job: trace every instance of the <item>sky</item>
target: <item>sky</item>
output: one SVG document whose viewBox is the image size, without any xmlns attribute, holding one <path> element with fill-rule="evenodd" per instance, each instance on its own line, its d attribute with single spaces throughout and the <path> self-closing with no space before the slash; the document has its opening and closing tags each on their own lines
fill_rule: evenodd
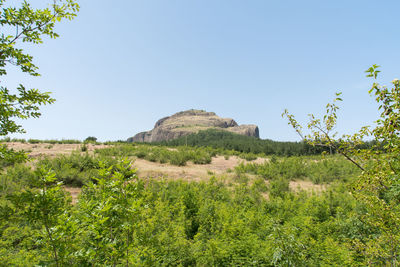
<svg viewBox="0 0 400 267">
<path fill-rule="evenodd" d="M 339 0 L 335 1 L 199 0 L 132 0 L 128 1 L 78 0 L 81 9 L 75 20 L 61 22 L 55 27 L 61 38 L 45 39 L 43 44 L 25 47 L 25 51 L 32 55 L 41 75 L 40 77 L 31 77 L 14 67 L 8 67 L 8 76 L 3 76 L 2 84 L 11 90 L 21 83 L 30 88 L 37 88 L 44 92 L 50 91 L 57 102 L 41 108 L 42 117 L 21 121 L 27 133 L 10 135 L 17 138 L 58 139 L 83 139 L 93 135 L 101 141 L 124 140 L 139 132 L 152 129 L 158 119 L 188 109 L 200 109 L 213 112 L 222 117 L 233 118 L 239 124 L 255 124 L 259 126 L 261 138 L 282 141 L 300 141 L 299 137 L 280 115 L 286 108 L 304 125 L 308 120 L 307 114 L 323 115 L 325 105 L 333 99 L 336 92 L 342 92 L 337 131 L 341 134 L 352 134 L 365 125 L 372 125 L 379 115 L 374 98 L 367 94 L 373 81 L 363 72 L 373 64 L 382 65 L 379 82 L 387 85 L 395 78 L 400 78 L 400 21 L 398 17 L 400 1 Z M 43 4 L 45 0 L 30 0 L 34 4 Z"/>
</svg>

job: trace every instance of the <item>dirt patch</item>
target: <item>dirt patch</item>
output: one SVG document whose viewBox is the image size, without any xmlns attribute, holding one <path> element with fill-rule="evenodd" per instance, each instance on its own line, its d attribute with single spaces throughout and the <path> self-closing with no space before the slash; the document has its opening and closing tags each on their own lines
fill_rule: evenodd
<svg viewBox="0 0 400 267">
<path fill-rule="evenodd" d="M 71 195 L 72 199 L 72 203 L 73 205 L 76 204 L 77 200 L 78 197 L 81 191 L 81 188 L 75 187 L 69 187 L 65 186 L 64 189 L 67 192 Z"/>
<path fill-rule="evenodd" d="M 140 159 L 135 159 L 133 166 L 138 169 L 137 173 L 139 177 L 145 178 L 152 177 L 152 178 L 163 177 L 171 179 L 181 179 L 189 181 L 198 181 L 205 180 L 209 179 L 212 175 L 220 175 L 226 173 L 229 169 L 231 170 L 241 162 L 244 161 L 238 157 L 232 156 L 228 159 L 226 159 L 222 156 L 212 158 L 211 164 L 206 164 L 200 165 L 189 162 L 184 166 L 176 166 L 168 164 L 163 164 L 154 162 L 150 162 L 146 160 Z"/>
<path fill-rule="evenodd" d="M 326 185 L 316 184 L 315 184 L 310 181 L 301 180 L 297 180 L 295 181 L 290 181 L 289 186 L 290 189 L 295 192 L 302 191 L 307 191 L 311 192 L 320 193 L 326 190 Z"/>
</svg>

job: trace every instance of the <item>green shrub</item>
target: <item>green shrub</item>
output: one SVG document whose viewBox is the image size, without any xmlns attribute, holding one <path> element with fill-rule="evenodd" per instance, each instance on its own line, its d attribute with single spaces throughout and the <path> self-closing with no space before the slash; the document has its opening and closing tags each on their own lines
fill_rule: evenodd
<svg viewBox="0 0 400 267">
<path fill-rule="evenodd" d="M 203 148 L 183 147 L 178 147 L 175 149 L 170 149 L 166 147 L 152 145 L 142 144 L 135 145 L 127 144 L 121 144 L 108 148 L 100 149 L 96 149 L 95 152 L 97 154 L 107 156 L 134 156 L 148 160 L 154 162 L 165 163 L 169 163 L 173 165 L 181 166 L 186 165 L 186 162 L 191 161 L 195 164 L 207 164 L 211 163 L 213 155 L 216 155 L 216 151 Z"/>
<path fill-rule="evenodd" d="M 84 152 L 88 151 L 88 146 L 87 148 L 86 144 L 85 144 L 81 146 L 81 151 Z"/>
<path fill-rule="evenodd" d="M 117 162 L 117 160 L 113 158 L 109 157 L 99 157 L 91 156 L 88 154 L 82 155 L 79 153 L 73 153 L 69 155 L 60 155 L 54 158 L 45 158 L 40 160 L 37 165 L 44 168 L 48 169 L 52 169 L 56 174 L 57 179 L 67 185 L 82 186 L 90 181 L 99 168 L 100 169 L 102 165 L 107 166 L 111 166 Z"/>
<path fill-rule="evenodd" d="M 271 181 L 270 180 L 269 189 L 269 193 L 271 197 L 279 197 L 283 198 L 288 191 L 289 193 L 289 180 L 286 179 L 282 177 L 279 178 Z"/>
<path fill-rule="evenodd" d="M 159 152 L 155 151 L 153 152 L 152 152 L 146 155 L 145 159 L 152 162 L 156 162 L 159 158 L 158 153 Z"/>
<path fill-rule="evenodd" d="M 193 158 L 192 160 L 194 164 L 210 164 L 212 160 L 211 156 L 209 154 L 202 152 L 204 153 L 198 153 L 197 155 L 193 156 Z"/>
<path fill-rule="evenodd" d="M 9 166 L 13 166 L 15 164 L 25 162 L 27 158 L 25 151 L 16 151 L 13 149 L 8 149 L 8 147 L 7 146 L 2 144 L 1 146 L 0 144 L 0 170 L 4 168 Z"/>
<path fill-rule="evenodd" d="M 239 171 L 235 171 L 235 176 L 233 178 L 234 181 L 238 183 L 240 183 L 247 184 L 249 180 L 248 176 L 244 173 Z"/>
<path fill-rule="evenodd" d="M 187 161 L 187 160 L 183 154 L 181 153 L 177 153 L 175 154 L 170 158 L 170 162 L 172 165 L 181 166 L 185 166 Z"/>
<path fill-rule="evenodd" d="M 252 161 L 257 159 L 258 157 L 258 156 L 252 153 L 242 153 L 241 152 L 240 157 L 248 161 Z"/>
<path fill-rule="evenodd" d="M 82 142 L 83 141 L 72 139 L 63 139 L 59 141 L 58 142 L 58 143 L 63 144 L 81 144 Z"/>
<path fill-rule="evenodd" d="M 27 187 L 32 186 L 32 182 L 34 179 L 35 175 L 31 168 L 23 164 L 16 164 L 16 165 L 7 169 L 7 171 L 0 174 L 0 196 L 4 196 L 11 193 L 22 189 Z"/>
<path fill-rule="evenodd" d="M 139 151 L 136 155 L 137 157 L 143 159 L 141 158 L 145 158 L 146 154 L 144 151 Z"/>
<path fill-rule="evenodd" d="M 340 180 L 345 182 L 354 178 L 360 173 L 358 169 L 354 167 L 351 163 L 344 159 L 334 156 L 323 158 L 312 158 L 301 156 L 303 157 L 286 157 L 278 158 L 274 157 L 269 161 L 259 164 L 250 163 L 246 164 L 242 163 L 235 167 L 235 169 L 241 172 L 246 172 L 256 174 L 265 178 L 265 179 L 272 180 L 282 177 L 288 180 L 305 179 L 310 180 L 315 183 L 330 183 L 336 180 Z"/>
<path fill-rule="evenodd" d="M 260 177 L 256 178 L 258 179 L 255 179 L 252 185 L 252 189 L 257 191 L 260 192 L 266 192 L 268 189 L 268 187 L 264 179 Z"/>
<path fill-rule="evenodd" d="M 24 139 L 20 139 L 14 138 L 10 141 L 13 142 L 27 143 L 26 142 L 26 140 Z"/>
</svg>

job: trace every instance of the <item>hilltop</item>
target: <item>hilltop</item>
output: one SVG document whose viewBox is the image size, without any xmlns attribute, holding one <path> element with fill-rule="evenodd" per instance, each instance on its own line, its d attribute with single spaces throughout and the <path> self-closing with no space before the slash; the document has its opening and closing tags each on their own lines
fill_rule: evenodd
<svg viewBox="0 0 400 267">
<path fill-rule="evenodd" d="M 250 124 L 248 125 L 238 125 L 236 121 L 230 118 L 222 118 L 218 116 L 213 112 L 209 112 L 202 110 L 196 110 L 192 109 L 185 111 L 179 112 L 175 114 L 161 119 L 157 121 L 153 129 L 149 131 L 141 132 L 132 137 L 127 140 L 129 142 L 156 142 L 172 140 L 180 137 L 189 135 L 203 130 L 216 129 L 227 131 L 241 135 L 259 138 L 259 130 L 257 125 Z"/>
</svg>

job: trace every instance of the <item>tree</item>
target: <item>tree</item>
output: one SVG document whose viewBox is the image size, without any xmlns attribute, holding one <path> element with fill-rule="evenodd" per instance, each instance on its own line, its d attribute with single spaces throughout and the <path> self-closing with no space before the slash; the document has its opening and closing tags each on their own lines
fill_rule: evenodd
<svg viewBox="0 0 400 267">
<path fill-rule="evenodd" d="M 47 8 L 41 9 L 34 9 L 26 0 L 21 3 L 19 7 L 6 5 L 6 0 L 0 0 L 0 6 L 1 10 L 0 19 L 1 30 L 0 39 L 0 76 L 7 76 L 7 65 L 11 65 L 17 67 L 24 73 L 34 76 L 39 76 L 38 68 L 33 62 L 33 57 L 24 51 L 23 47 L 23 43 L 39 44 L 43 42 L 43 37 L 47 36 L 54 39 L 59 36 L 54 30 L 56 23 L 64 19 L 70 20 L 74 18 L 79 10 L 79 5 L 73 0 L 54 0 Z M 15 121 L 19 119 L 37 118 L 41 116 L 39 109 L 41 105 L 51 104 L 55 101 L 48 92 L 41 92 L 37 89 L 27 89 L 24 85 L 20 84 L 15 90 L 11 91 L 6 86 L 0 86 L 0 136 L 5 136 L 11 133 L 23 133 L 25 132 L 22 126 Z M 4 145 L 0 150 L 0 160 L 14 160 L 21 157 L 22 155 L 9 150 Z"/>
<path fill-rule="evenodd" d="M 353 135 L 346 135 L 341 138 L 336 138 L 337 134 L 333 132 L 337 122 L 337 111 L 339 107 L 335 104 L 341 100 L 339 92 L 333 102 L 326 105 L 326 115 L 321 119 L 317 119 L 314 115 L 310 115 L 308 126 L 310 133 L 305 136 L 302 132 L 302 127 L 287 110 L 281 115 L 287 117 L 289 123 L 304 140 L 314 145 L 329 147 L 341 154 L 362 170 L 362 174 L 352 186 L 351 191 L 353 196 L 360 202 L 364 204 L 366 211 L 362 219 L 364 223 L 376 230 L 374 234 L 369 236 L 367 241 L 354 240 L 353 246 L 365 255 L 367 265 L 376 265 L 397 266 L 400 262 L 400 153 L 400 82 L 397 78 L 392 81 L 392 88 L 383 86 L 376 82 L 379 71 L 379 65 L 374 65 L 366 71 L 367 76 L 375 79 L 369 93 L 375 97 L 381 112 L 380 117 L 376 122 L 376 127 L 372 129 L 368 126 L 362 127 L 360 131 Z M 373 137 L 375 144 L 368 148 L 359 148 L 364 139 Z"/>
<path fill-rule="evenodd" d="M 86 143 L 90 143 L 91 142 L 96 143 L 97 142 L 97 138 L 93 136 L 91 136 L 87 137 L 84 141 Z"/>
</svg>

